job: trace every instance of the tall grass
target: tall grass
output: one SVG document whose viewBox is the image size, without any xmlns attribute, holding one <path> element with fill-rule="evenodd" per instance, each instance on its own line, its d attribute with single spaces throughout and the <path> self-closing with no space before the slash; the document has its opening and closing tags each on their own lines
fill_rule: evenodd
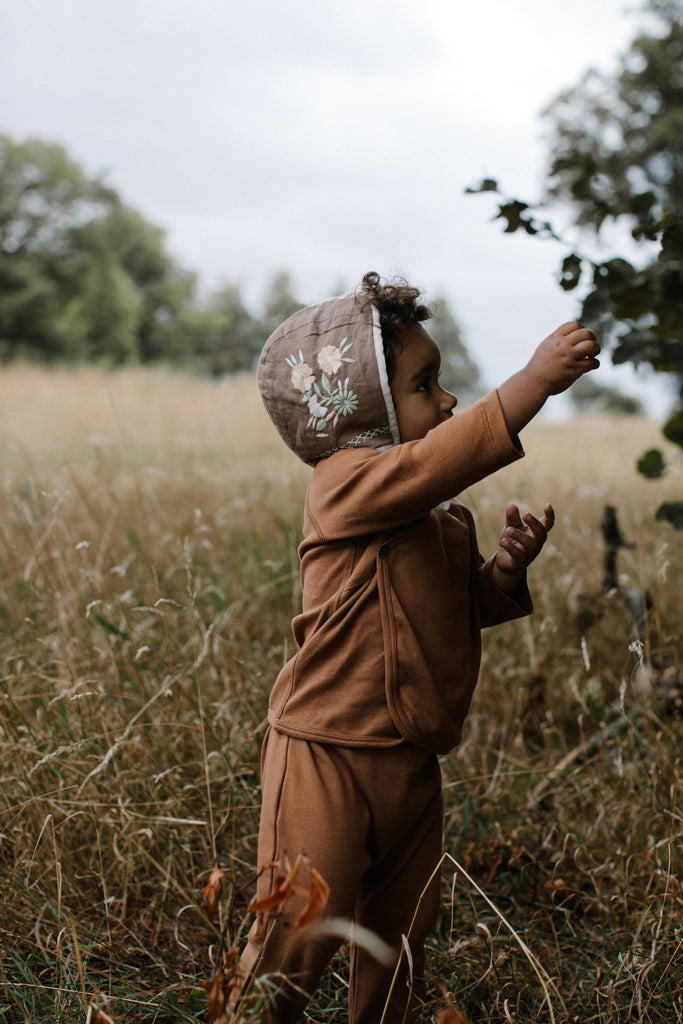
<svg viewBox="0 0 683 1024">
<path fill-rule="evenodd" d="M 0 451 L 2 455 L 0 606 L 2 681 L 0 706 L 0 1019 L 12 1022 L 202 1020 L 212 957 L 223 923 L 238 944 L 254 877 L 258 805 L 258 758 L 269 688 L 292 647 L 289 623 L 299 604 L 296 548 L 308 470 L 282 449 L 249 379 L 215 383 L 155 371 L 65 372 L 17 366 L 0 375 Z M 444 991 L 472 1021 L 683 1022 L 681 722 L 678 700 L 682 614 L 680 534 L 652 517 L 658 504 L 683 492 L 680 471 L 655 484 L 642 481 L 632 467 L 641 450 L 660 442 L 657 425 L 641 420 L 580 420 L 560 424 L 540 421 L 524 434 L 528 457 L 465 495 L 477 515 L 483 551 L 495 545 L 506 503 L 512 498 L 535 511 L 551 499 L 559 520 L 532 578 L 536 615 L 487 633 L 481 680 L 461 748 L 443 761 L 447 816 L 442 920 L 429 952 L 435 1000 Z M 600 522 L 605 503 L 616 505 L 623 535 L 636 546 L 620 552 L 620 591 L 604 595 Z M 200 910 L 199 891 L 216 865 L 231 872 L 235 901 L 230 920 L 213 925 Z M 310 1007 L 312 1021 L 344 1019 L 344 955 Z M 647 631 L 638 647 L 622 597 L 630 587 L 648 592 Z"/>
</svg>

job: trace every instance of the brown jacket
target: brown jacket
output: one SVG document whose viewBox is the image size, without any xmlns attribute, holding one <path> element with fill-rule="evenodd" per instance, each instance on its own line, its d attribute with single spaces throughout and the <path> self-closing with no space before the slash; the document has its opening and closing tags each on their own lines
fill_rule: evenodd
<svg viewBox="0 0 683 1024">
<path fill-rule="evenodd" d="M 299 650 L 280 673 L 271 696 L 269 721 L 277 731 L 309 740 L 346 746 L 387 747 L 405 742 L 441 755 L 459 743 L 480 666 L 480 628 L 529 614 L 533 607 L 525 584 L 512 599 L 496 589 L 492 576 L 492 559 L 485 563 L 479 554 L 472 515 L 465 506 L 453 500 L 447 512 L 438 505 L 523 455 L 519 442 L 509 436 L 496 391 L 474 405 L 429 432 L 423 439 L 396 445 L 385 451 L 362 447 L 339 451 L 316 465 L 307 497 L 303 541 L 300 548 L 303 609 L 292 625 Z"/>
</svg>

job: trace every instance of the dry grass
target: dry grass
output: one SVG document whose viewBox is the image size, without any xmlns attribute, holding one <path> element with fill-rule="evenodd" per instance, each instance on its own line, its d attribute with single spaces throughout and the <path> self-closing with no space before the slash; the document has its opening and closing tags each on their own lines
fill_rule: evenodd
<svg viewBox="0 0 683 1024">
<path fill-rule="evenodd" d="M 165 1022 L 203 1019 L 211 947 L 218 935 L 199 908 L 199 891 L 217 864 L 234 878 L 234 942 L 252 889 L 258 809 L 258 756 L 268 691 L 278 668 L 291 651 L 289 621 L 298 604 L 296 548 L 307 470 L 282 450 L 248 380 L 214 384 L 161 372 L 79 373 L 10 367 L 0 377 L 2 480 L 0 603 L 2 692 L 0 698 L 0 1019 L 12 1022 L 97 1021 Z M 643 482 L 632 469 L 637 454 L 660 440 L 656 425 L 637 420 L 577 421 L 564 424 L 538 423 L 524 436 L 529 458 L 474 489 L 466 498 L 477 513 L 484 551 L 494 545 L 503 509 L 511 497 L 536 510 L 549 498 L 558 509 L 558 525 L 532 579 L 537 615 L 487 634 L 482 677 L 462 747 L 442 763 L 447 794 L 443 914 L 430 954 L 435 997 L 441 984 L 473 1022 L 683 1022 L 683 946 L 681 873 L 683 726 L 673 701 L 681 663 L 681 536 L 652 518 L 659 502 L 683 493 L 680 471 L 657 483 Z M 636 666 L 621 594 L 603 595 L 600 520 L 605 502 L 617 505 L 623 534 L 637 546 L 620 554 L 621 587 L 645 589 L 650 597 L 644 668 Z M 310 1009 L 313 1021 L 343 1020 L 343 955 Z"/>
</svg>

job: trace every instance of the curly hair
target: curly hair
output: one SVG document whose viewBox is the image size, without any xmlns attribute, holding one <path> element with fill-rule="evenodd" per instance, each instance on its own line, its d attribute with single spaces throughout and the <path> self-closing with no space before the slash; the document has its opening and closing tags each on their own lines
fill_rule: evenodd
<svg viewBox="0 0 683 1024">
<path fill-rule="evenodd" d="M 382 283 L 379 273 L 369 272 L 364 275 L 357 294 L 378 309 L 388 378 L 390 382 L 395 368 L 396 357 L 403 348 L 403 337 L 406 327 L 426 320 L 434 316 L 432 311 L 428 306 L 417 302 L 421 294 L 420 289 L 410 285 L 403 278 L 397 277 L 390 282 Z"/>
</svg>

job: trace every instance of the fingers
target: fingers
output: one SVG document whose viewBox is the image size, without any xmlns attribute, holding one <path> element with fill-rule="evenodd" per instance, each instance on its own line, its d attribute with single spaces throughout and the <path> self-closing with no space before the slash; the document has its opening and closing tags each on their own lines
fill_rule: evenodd
<svg viewBox="0 0 683 1024">
<path fill-rule="evenodd" d="M 574 353 L 578 358 L 585 359 L 595 359 L 600 352 L 600 347 L 595 339 L 587 339 L 574 345 Z"/>
<path fill-rule="evenodd" d="M 536 538 L 544 541 L 547 534 L 552 528 L 555 522 L 555 515 L 553 507 L 549 504 L 544 505 L 544 512 L 540 520 L 536 518 L 530 513 L 526 514 L 523 518 L 523 522 L 527 525 Z"/>
<path fill-rule="evenodd" d="M 594 359 L 601 351 L 600 346 L 593 331 L 585 327 L 577 321 L 572 321 L 559 328 L 558 333 L 567 337 L 567 340 L 571 343 L 574 353 L 578 358 L 587 359 Z"/>
<path fill-rule="evenodd" d="M 500 544 L 517 566 L 525 566 L 531 563 L 539 553 L 545 543 L 548 533 L 554 525 L 555 519 L 554 509 L 550 504 L 546 504 L 540 520 L 529 512 L 521 518 L 517 504 L 510 504 L 506 510 L 506 523 L 501 535 Z"/>
<path fill-rule="evenodd" d="M 511 503 L 506 510 L 506 529 L 524 531 L 526 525 L 534 536 L 544 536 L 553 528 L 555 521 L 555 514 L 552 505 L 548 503 L 544 506 L 543 514 L 540 520 L 528 513 L 521 518 L 517 504 Z"/>
<path fill-rule="evenodd" d="M 531 514 L 524 515 L 524 522 L 526 525 L 529 532 L 538 545 L 539 550 L 545 541 L 547 536 L 547 530 L 543 524 L 535 517 Z"/>
<path fill-rule="evenodd" d="M 512 527 L 520 529 L 523 529 L 523 522 L 517 505 L 511 502 L 506 509 L 506 527 Z"/>
<path fill-rule="evenodd" d="M 548 502 L 544 507 L 544 513 L 541 519 L 541 522 L 547 534 L 553 527 L 555 522 L 555 515 L 553 507 Z"/>
<path fill-rule="evenodd" d="M 580 362 L 580 368 L 581 374 L 583 374 L 599 368 L 600 364 L 598 359 L 591 357 L 584 357 Z"/>
<path fill-rule="evenodd" d="M 574 320 L 563 324 L 558 328 L 556 333 L 568 336 L 574 334 L 579 335 L 583 335 L 584 338 L 590 338 L 595 341 L 596 339 L 595 335 L 592 330 L 591 330 L 578 321 Z"/>
</svg>

